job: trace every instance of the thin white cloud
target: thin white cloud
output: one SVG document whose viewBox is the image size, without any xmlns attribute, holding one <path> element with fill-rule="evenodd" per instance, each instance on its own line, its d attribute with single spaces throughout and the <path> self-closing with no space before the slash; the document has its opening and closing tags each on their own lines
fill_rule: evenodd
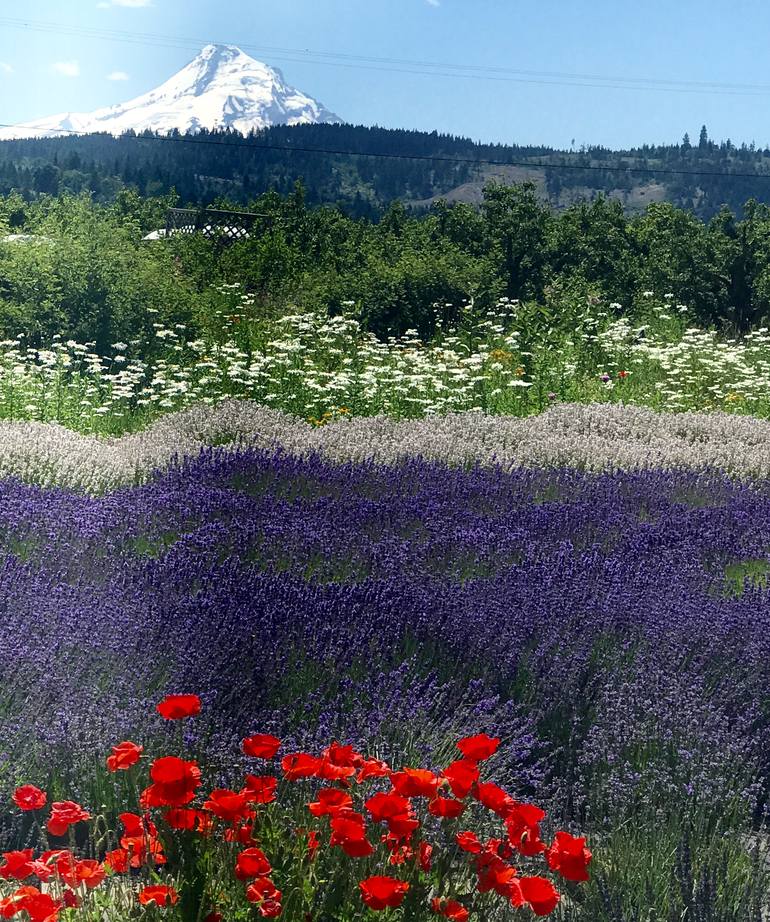
<svg viewBox="0 0 770 922">
<path fill-rule="evenodd" d="M 440 5 L 440 0 L 426 0 L 427 4 L 433 7 L 439 7 Z"/>
<path fill-rule="evenodd" d="M 71 61 L 67 61 L 55 62 L 52 66 L 53 70 L 63 76 L 72 78 L 80 76 L 80 67 L 78 61 L 73 60 Z"/>
<path fill-rule="evenodd" d="M 114 71 L 107 75 L 107 79 L 111 81 L 124 81 L 129 80 L 129 76 L 126 72 L 122 71 Z"/>
<path fill-rule="evenodd" d="M 13 67 L 9 64 L 0 60 L 0 72 L 8 74 L 13 73 Z"/>
</svg>

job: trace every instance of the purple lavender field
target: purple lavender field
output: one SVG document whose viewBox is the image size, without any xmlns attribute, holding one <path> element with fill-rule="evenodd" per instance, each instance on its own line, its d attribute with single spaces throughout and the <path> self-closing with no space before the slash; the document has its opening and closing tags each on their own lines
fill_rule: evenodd
<svg viewBox="0 0 770 922">
<path fill-rule="evenodd" d="M 505 472 L 493 469 L 454 469 L 414 459 L 387 467 L 366 463 L 340 465 L 279 453 L 208 451 L 138 486 L 96 498 L 5 481 L 0 485 L 0 599 L 4 628 L 0 636 L 0 797 L 26 780 L 92 803 L 111 794 L 93 788 L 103 754 L 118 738 L 154 740 L 158 750 L 171 738 L 152 705 L 166 691 L 198 692 L 210 717 L 187 731 L 187 741 L 217 769 L 223 784 L 237 768 L 231 758 L 245 732 L 270 731 L 299 746 L 322 746 L 331 738 L 355 742 L 384 757 L 405 752 L 421 763 L 439 765 L 459 735 L 487 730 L 504 740 L 491 766 L 497 781 L 547 807 L 555 822 L 589 835 L 596 858 L 583 904 L 563 907 L 563 918 L 632 920 L 640 906 L 690 906 L 704 920 L 759 919 L 766 874 L 762 857 L 770 765 L 770 637 L 765 577 L 770 565 L 770 493 L 764 483 L 738 484 L 716 474 L 648 472 L 595 475 L 564 470 Z M 2 837 L 9 848 L 19 831 L 6 819 Z"/>
</svg>

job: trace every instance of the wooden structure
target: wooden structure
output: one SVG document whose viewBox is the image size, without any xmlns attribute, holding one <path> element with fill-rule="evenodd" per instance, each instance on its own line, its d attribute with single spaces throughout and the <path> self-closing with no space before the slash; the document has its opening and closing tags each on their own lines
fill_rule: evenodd
<svg viewBox="0 0 770 922">
<path fill-rule="evenodd" d="M 251 231 L 258 222 L 269 218 L 268 215 L 252 213 L 219 210 L 206 208 L 195 209 L 169 208 L 167 211 L 165 237 L 177 234 L 192 234 L 199 233 L 207 237 L 214 237 L 231 241 L 241 240 L 251 236 Z"/>
</svg>

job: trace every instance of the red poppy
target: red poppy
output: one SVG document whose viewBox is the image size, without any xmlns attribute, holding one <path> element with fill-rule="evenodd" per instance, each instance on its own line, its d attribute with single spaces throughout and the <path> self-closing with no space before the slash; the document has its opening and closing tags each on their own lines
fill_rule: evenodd
<svg viewBox="0 0 770 922">
<path fill-rule="evenodd" d="M 70 889 L 65 889 L 63 893 L 63 902 L 65 907 L 70 908 L 79 908 L 81 904 L 80 898 Z"/>
<path fill-rule="evenodd" d="M 544 811 L 532 804 L 517 804 L 506 818 L 506 825 L 510 844 L 522 854 L 529 857 L 545 852 L 546 846 L 540 838 L 539 824 L 546 815 Z"/>
<path fill-rule="evenodd" d="M 510 896 L 512 883 L 516 874 L 516 869 L 508 864 L 499 856 L 486 852 L 477 857 L 477 870 L 478 878 L 477 889 L 481 894 L 493 890 L 500 895 L 506 897 Z"/>
<path fill-rule="evenodd" d="M 364 762 L 363 757 L 349 745 L 344 746 L 334 742 L 323 751 L 317 773 L 318 777 L 327 780 L 339 780 L 351 777 L 356 773 L 356 768 Z"/>
<path fill-rule="evenodd" d="M 545 916 L 552 912 L 560 900 L 560 896 L 551 882 L 545 878 L 538 876 L 515 879 L 510 898 L 512 905 L 516 908 L 527 905 L 537 916 Z"/>
<path fill-rule="evenodd" d="M 380 910 L 388 908 L 396 908 L 401 905 L 409 888 L 409 883 L 386 876 L 372 876 L 360 882 L 359 886 L 363 901 L 368 908 L 375 910 Z"/>
<path fill-rule="evenodd" d="M 223 922 L 224 917 L 220 912 L 212 911 L 204 918 L 203 922 Z"/>
<path fill-rule="evenodd" d="M 138 762 L 143 751 L 143 747 L 129 741 L 125 741 L 112 748 L 112 754 L 107 757 L 106 763 L 109 771 L 114 772 L 121 770 L 126 770 Z"/>
<path fill-rule="evenodd" d="M 197 832 L 203 835 L 208 834 L 213 826 L 213 818 L 202 810 L 190 808 L 173 808 L 164 812 L 163 817 L 170 828 L 178 830 Z"/>
<path fill-rule="evenodd" d="M 496 752 L 500 744 L 500 738 L 493 738 L 483 733 L 477 735 L 463 738 L 456 744 L 464 758 L 476 761 L 484 761 Z"/>
<path fill-rule="evenodd" d="M 235 871 L 235 876 L 240 880 L 246 880 L 259 877 L 263 877 L 271 872 L 272 868 L 268 860 L 261 848 L 254 847 L 246 849 L 238 854 Z"/>
<path fill-rule="evenodd" d="M 265 876 L 260 876 L 253 880 L 246 890 L 246 897 L 250 902 L 261 903 L 268 900 L 279 903 L 282 895 L 271 879 Z"/>
<path fill-rule="evenodd" d="M 552 844 L 546 853 L 546 858 L 549 868 L 558 872 L 565 879 L 578 882 L 587 881 L 589 877 L 587 867 L 592 858 L 592 854 L 586 846 L 586 839 L 582 837 L 575 837 L 564 831 L 558 831 Z"/>
<path fill-rule="evenodd" d="M 264 917 L 275 918 L 280 916 L 282 912 L 282 908 L 281 903 L 273 899 L 266 899 L 259 907 L 260 914 Z"/>
<path fill-rule="evenodd" d="M 455 836 L 455 841 L 462 850 L 474 854 L 480 854 L 483 847 L 476 834 L 471 831 L 466 831 L 460 833 Z"/>
<path fill-rule="evenodd" d="M 281 768 L 287 780 L 291 781 L 314 776 L 318 770 L 321 764 L 321 760 L 306 753 L 293 753 L 284 757 L 281 762 Z"/>
<path fill-rule="evenodd" d="M 142 807 L 171 806 L 182 806 L 194 799 L 195 793 L 201 782 L 201 772 L 196 762 L 183 760 L 174 756 L 167 756 L 155 760 L 151 768 L 150 773 L 153 783 L 143 791 L 140 800 Z"/>
<path fill-rule="evenodd" d="M 313 815 L 317 817 L 325 815 L 332 815 L 346 808 L 352 808 L 353 804 L 351 796 L 344 791 L 337 788 L 321 788 L 317 794 L 317 801 L 308 804 L 308 808 Z"/>
<path fill-rule="evenodd" d="M 477 763 L 468 759 L 460 759 L 450 764 L 442 773 L 447 780 L 454 796 L 461 799 L 467 797 L 474 785 L 479 779 L 479 769 Z"/>
<path fill-rule="evenodd" d="M 203 807 L 225 822 L 233 824 L 244 818 L 250 811 L 249 801 L 246 794 L 238 793 L 228 789 L 215 789 L 210 794 L 208 799 L 204 802 Z"/>
<path fill-rule="evenodd" d="M 242 740 L 242 751 L 248 756 L 256 758 L 271 759 L 275 757 L 281 745 L 281 740 L 274 736 L 267 734 L 258 734 Z"/>
<path fill-rule="evenodd" d="M 308 857 L 311 862 L 315 860 L 318 851 L 320 847 L 320 840 L 317 831 L 298 828 L 295 831 L 298 836 L 303 835 L 307 835 L 307 853 Z"/>
<path fill-rule="evenodd" d="M 453 922 L 466 922 L 469 918 L 469 910 L 456 900 L 448 899 L 433 898 L 431 902 L 431 908 L 433 912 L 444 916 Z"/>
<path fill-rule="evenodd" d="M 120 848 L 107 852 L 104 859 L 104 864 L 110 868 L 115 873 L 126 873 L 129 868 L 129 852 L 125 849 Z"/>
<path fill-rule="evenodd" d="M 501 788 L 492 782 L 478 783 L 473 790 L 473 795 L 476 799 L 490 810 L 499 816 L 504 819 L 515 809 L 517 805 L 516 801 Z"/>
<path fill-rule="evenodd" d="M 33 785 L 28 784 L 18 787 L 12 796 L 13 801 L 22 811 L 31 811 L 40 809 L 46 805 L 47 800 L 47 796 L 45 792 Z"/>
<path fill-rule="evenodd" d="M 248 774 L 245 778 L 245 786 L 241 791 L 251 803 L 266 804 L 276 801 L 277 778 L 273 776 L 259 776 Z"/>
<path fill-rule="evenodd" d="M 375 759 L 364 759 L 361 763 L 356 776 L 356 782 L 361 783 L 365 780 L 372 777 L 383 777 L 389 775 L 391 770 L 386 762 Z"/>
<path fill-rule="evenodd" d="M 349 809 L 344 809 L 331 816 L 330 821 L 331 830 L 330 845 L 341 847 L 349 857 L 365 857 L 371 854 L 374 849 L 366 837 L 366 824 L 363 815 Z"/>
<path fill-rule="evenodd" d="M 424 769 L 403 768 L 400 772 L 391 773 L 390 780 L 397 793 L 407 797 L 427 797 L 432 798 L 436 796 L 440 781 L 439 777 L 432 772 Z"/>
<path fill-rule="evenodd" d="M 34 873 L 33 860 L 33 849 L 26 849 L 19 851 L 12 851 L 3 853 L 4 862 L 0 868 L 0 877 L 7 879 L 13 879 L 22 880 L 30 876 Z"/>
<path fill-rule="evenodd" d="M 9 897 L 3 900 L 0 907 L 3 916 L 10 918 L 22 910 L 27 912 L 31 922 L 55 922 L 64 902 L 56 900 L 48 894 L 42 892 L 36 887 L 28 885 L 19 888 Z"/>
<path fill-rule="evenodd" d="M 164 718 L 168 720 L 184 718 L 199 715 L 201 708 L 201 700 L 198 695 L 192 694 L 183 694 L 179 695 L 167 695 L 156 707 L 159 714 Z"/>
<path fill-rule="evenodd" d="M 177 892 L 172 886 L 164 885 L 149 885 L 141 889 L 138 894 L 138 900 L 140 904 L 147 905 L 154 903 L 159 906 L 172 905 L 178 902 L 179 896 Z"/>
<path fill-rule="evenodd" d="M 441 797 L 437 797 L 429 803 L 428 810 L 434 816 L 451 819 L 456 819 L 461 815 L 465 808 L 465 804 L 461 801 L 453 798 Z"/>
<path fill-rule="evenodd" d="M 90 819 L 90 814 L 85 811 L 81 806 L 74 802 L 68 801 L 52 803 L 50 817 L 47 823 L 48 832 L 52 835 L 59 836 L 65 835 L 70 826 L 82 821 Z"/>
<path fill-rule="evenodd" d="M 418 857 L 420 868 L 426 873 L 430 872 L 432 864 L 433 845 L 425 841 L 421 841 L 419 846 Z"/>
<path fill-rule="evenodd" d="M 75 889 L 81 884 L 85 884 L 87 889 L 93 889 L 101 884 L 105 877 L 104 866 L 98 861 L 91 859 L 71 861 L 68 867 L 59 869 L 61 876 L 65 883 Z"/>
<path fill-rule="evenodd" d="M 391 790 L 389 793 L 379 792 L 365 801 L 365 806 L 375 822 L 382 822 L 394 817 L 409 813 L 410 805 L 409 799 Z"/>
</svg>

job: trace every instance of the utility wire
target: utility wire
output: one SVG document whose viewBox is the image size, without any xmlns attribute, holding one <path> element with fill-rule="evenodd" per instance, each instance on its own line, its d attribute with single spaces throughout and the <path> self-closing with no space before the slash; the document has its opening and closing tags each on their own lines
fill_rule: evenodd
<svg viewBox="0 0 770 922">
<path fill-rule="evenodd" d="M 730 83 L 714 81 L 689 81 L 544 71 L 522 70 L 507 67 L 449 62 L 436 62 L 397 58 L 358 55 L 246 43 L 219 43 L 236 44 L 244 50 L 252 50 L 291 63 L 332 65 L 340 67 L 386 71 L 416 75 L 450 77 L 548 85 L 669 92 L 756 96 L 770 94 L 770 84 L 752 83 Z M 80 35 L 103 40 L 160 47 L 195 48 L 208 44 L 208 40 L 120 30 L 73 26 L 69 24 L 0 16 L 0 26 L 59 35 Z"/>
<path fill-rule="evenodd" d="M 223 141 L 206 138 L 184 136 L 176 137 L 157 135 L 136 135 L 128 140 L 169 142 L 178 144 L 211 145 L 222 147 L 236 147 L 257 152 L 262 150 L 340 156 L 354 156 L 384 159 L 482 165 L 526 167 L 531 169 L 587 171 L 638 174 L 672 175 L 702 177 L 706 176 L 727 178 L 770 179 L 770 172 L 764 173 L 729 172 L 709 170 L 681 170 L 665 168 L 586 165 L 511 160 L 503 161 L 480 158 L 470 158 L 378 152 L 367 152 L 336 148 L 316 148 L 259 143 L 249 143 L 249 138 L 239 142 Z M 64 129 L 43 129 L 49 131 L 77 137 L 88 137 L 98 133 L 81 132 Z M 5 143 L 28 140 L 41 140 L 50 138 L 7 139 Z M 0 128 L 18 128 L 23 126 L 0 123 Z"/>
</svg>

